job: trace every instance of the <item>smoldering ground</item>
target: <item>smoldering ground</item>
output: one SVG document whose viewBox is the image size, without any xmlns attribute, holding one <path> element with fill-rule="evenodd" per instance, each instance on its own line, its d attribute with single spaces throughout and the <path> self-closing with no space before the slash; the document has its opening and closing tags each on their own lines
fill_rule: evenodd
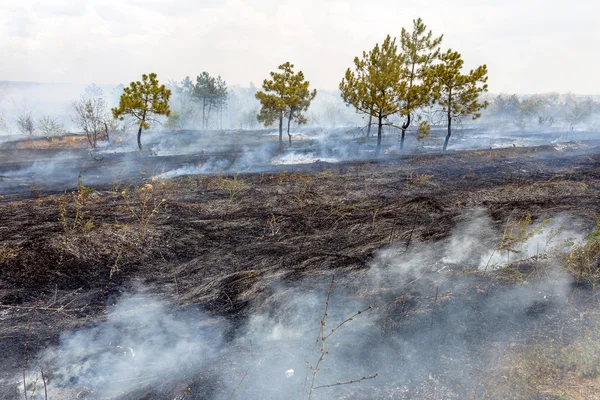
<svg viewBox="0 0 600 400">
<path fill-rule="evenodd" d="M 107 185 L 120 180 L 139 182 L 149 175 L 160 175 L 168 178 L 188 174 L 227 174 L 264 172 L 301 164 L 310 164 L 318 161 L 332 163 L 357 160 L 374 159 L 376 139 L 373 126 L 371 137 L 366 137 L 368 121 L 341 103 L 338 93 L 322 93 L 324 99 L 314 103 L 311 122 L 308 126 L 293 126 L 292 131 L 292 145 L 288 147 L 287 135 L 284 131 L 285 151 L 280 151 L 278 144 L 278 132 L 276 128 L 263 129 L 195 130 L 193 125 L 187 130 L 172 131 L 156 125 L 154 131 L 144 131 L 141 138 L 145 151 L 141 156 L 137 150 L 135 124 L 127 123 L 128 128 L 114 132 L 112 142 L 102 142 L 98 149 L 91 150 L 83 148 L 66 152 L 44 148 L 22 149 L 19 136 L 4 135 L 0 148 L 0 195 L 17 194 L 21 196 L 42 191 L 55 192 L 75 188 L 80 173 L 88 184 Z M 573 131 L 560 124 L 550 127 L 537 125 L 522 129 L 502 129 L 496 120 L 474 124 L 465 124 L 454 132 L 448 149 L 455 150 L 554 145 L 561 149 L 565 142 L 577 142 L 574 146 L 580 146 L 582 141 L 597 139 L 598 125 L 591 120 L 581 124 Z M 440 152 L 446 130 L 440 125 L 433 127 L 430 137 L 418 141 L 416 130 L 409 131 L 403 151 L 398 148 L 398 130 L 385 126 L 382 153 L 390 157 L 407 154 Z M 39 108 L 53 110 L 53 115 L 59 112 L 49 105 L 60 103 L 61 119 L 68 121 L 72 100 L 53 98 L 55 89 L 45 88 Z M 35 90 L 42 90 L 42 86 L 34 85 L 24 91 L 19 101 L 34 97 Z M 59 138 L 31 137 L 40 141 L 59 141 Z M 232 121 L 227 125 L 231 128 L 238 126 Z M 53 99 L 52 104 L 47 104 L 47 96 Z M 238 115 L 232 108 L 231 117 Z M 11 120 L 20 114 L 16 110 Z M 245 100 L 255 101 L 252 95 Z M 396 125 L 402 122 L 393 120 Z"/>
<path fill-rule="evenodd" d="M 145 178 L 162 175 L 170 178 L 184 174 L 247 173 L 277 170 L 282 165 L 294 164 L 302 156 L 306 162 L 313 162 L 320 159 L 333 161 L 331 154 L 343 155 L 346 148 L 358 149 L 357 145 L 342 138 L 345 132 L 339 132 L 331 141 L 324 144 L 306 135 L 291 149 L 281 152 L 271 131 L 239 132 L 209 132 L 186 131 L 177 133 L 155 132 L 144 132 L 145 151 L 140 152 L 133 148 L 136 139 L 131 134 L 121 143 L 114 143 L 91 151 L 87 149 L 58 150 L 51 148 L 20 148 L 18 143 L 7 143 L 0 150 L 0 193 L 26 195 L 33 186 L 44 192 L 55 192 L 74 188 L 80 175 L 87 184 L 105 186 L 117 182 L 138 183 Z"/>
<path fill-rule="evenodd" d="M 451 236 L 435 243 L 424 242 L 381 249 L 365 270 L 338 272 L 331 287 L 331 276 L 325 273 L 293 282 L 278 275 L 266 276 L 245 290 L 262 292 L 248 305 L 246 313 L 221 316 L 195 306 L 179 307 L 177 296 L 170 297 L 158 288 L 142 288 L 124 295 L 110 306 L 105 323 L 77 331 L 62 333 L 60 344 L 30 361 L 29 385 L 42 367 L 45 371 L 49 398 L 140 398 L 255 399 L 303 398 L 311 392 L 314 399 L 341 398 L 455 399 L 483 398 L 482 391 L 491 389 L 482 380 L 491 379 L 507 365 L 508 355 L 520 354 L 521 345 L 560 336 L 561 340 L 576 341 L 585 325 L 588 329 L 598 322 L 573 309 L 582 298 L 588 298 L 593 293 L 577 291 L 570 276 L 561 267 L 557 252 L 565 252 L 591 228 L 567 215 L 556 215 L 548 222 L 538 221 L 526 227 L 532 235 L 524 236 L 508 270 L 504 264 L 506 251 L 497 249 L 506 231 L 495 225 L 485 210 L 470 210 L 461 216 Z M 506 274 L 523 274 L 518 284 L 507 284 L 500 278 Z M 318 341 L 319 325 L 325 320 L 325 347 Z M 522 398 L 535 398 L 525 385 L 517 389 Z M 335 385 L 373 375 L 378 377 L 347 385 Z M 42 398 L 40 381 L 34 398 Z M 22 381 L 15 384 L 15 391 L 22 390 Z M 355 318 L 339 327 L 351 315 Z M 323 317 L 328 296 L 327 316 Z"/>
<path fill-rule="evenodd" d="M 374 159 L 376 137 L 367 139 L 356 136 L 360 129 L 337 129 L 326 136 L 298 131 L 292 147 L 280 150 L 272 131 L 236 132 L 203 132 L 189 131 L 173 134 L 162 132 L 145 132 L 146 151 L 140 152 L 131 148 L 135 141 L 132 135 L 126 145 L 115 144 L 92 151 L 84 149 L 63 150 L 14 148 L 12 144 L 0 148 L 0 194 L 26 196 L 34 192 L 58 192 L 75 188 L 81 175 L 84 184 L 108 187 L 116 183 L 137 184 L 153 176 L 167 178 L 191 174 L 228 174 L 272 172 L 291 169 L 302 170 L 324 163 L 333 164 Z M 395 132 L 390 130 L 384 138 L 383 157 L 379 160 L 394 159 L 427 153 L 438 153 L 444 135 L 438 133 L 427 139 L 405 146 L 406 154 L 399 152 Z M 519 135 L 502 141 L 496 134 L 478 133 L 478 140 L 472 140 L 468 133 L 458 131 L 450 149 L 485 149 L 488 143 L 494 143 L 493 147 L 512 147 L 519 141 Z M 541 145 L 547 142 L 556 153 L 580 153 L 593 148 L 595 142 L 576 141 L 562 143 L 557 136 L 549 135 L 529 144 Z M 592 137 L 592 133 L 587 133 L 579 139 Z"/>
</svg>

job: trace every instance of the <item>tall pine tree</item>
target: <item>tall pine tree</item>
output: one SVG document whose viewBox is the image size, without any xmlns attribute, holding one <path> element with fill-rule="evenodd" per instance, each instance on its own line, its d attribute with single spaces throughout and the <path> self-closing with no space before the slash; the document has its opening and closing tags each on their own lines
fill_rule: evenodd
<svg viewBox="0 0 600 400">
<path fill-rule="evenodd" d="M 377 44 L 370 52 L 363 52 L 362 58 L 356 57 L 354 61 L 354 70 L 348 68 L 339 86 L 342 98 L 346 103 L 352 106 L 359 112 L 377 119 L 378 129 L 376 156 L 380 155 L 383 128 L 384 124 L 390 116 L 399 113 L 402 108 L 403 101 L 406 97 L 408 86 L 406 81 L 402 79 L 405 62 L 405 56 L 398 53 L 398 48 L 395 40 L 388 35 L 381 45 Z"/>
<path fill-rule="evenodd" d="M 409 33 L 406 29 L 402 28 L 400 39 L 400 48 L 403 55 L 404 53 L 404 67 L 401 79 L 406 82 L 407 90 L 405 99 L 403 99 L 400 113 L 404 120 L 401 127 L 401 131 L 400 150 L 404 148 L 405 135 L 411 124 L 415 118 L 415 112 L 420 108 L 431 104 L 433 98 L 432 87 L 425 78 L 428 69 L 439 55 L 439 48 L 444 35 L 434 38 L 431 31 L 426 33 L 426 27 L 421 18 L 413 20 L 413 31 Z"/>
<path fill-rule="evenodd" d="M 316 90 L 309 90 L 310 82 L 305 80 L 304 75 L 302 71 L 295 73 L 293 64 L 286 62 L 278 67 L 278 72 L 270 72 L 271 79 L 265 79 L 263 83 L 263 90 L 257 92 L 255 96 L 261 104 L 261 109 L 257 117 L 258 121 L 264 123 L 266 127 L 279 120 L 279 144 L 281 149 L 283 146 L 283 121 L 285 117 L 288 120 L 287 129 L 289 144 L 291 147 L 291 141 L 290 126 L 292 121 L 302 124 L 306 123 L 307 119 L 303 112 L 307 110 L 311 102 L 316 97 Z"/>
<path fill-rule="evenodd" d="M 446 151 L 452 132 L 452 122 L 458 122 L 467 117 L 477 120 L 481 115 L 481 110 L 488 106 L 488 101 L 480 101 L 480 95 L 488 90 L 487 81 L 487 66 L 483 65 L 465 75 L 461 73 L 464 63 L 460 54 L 450 49 L 445 53 L 441 54 L 439 58 L 440 63 L 431 68 L 428 72 L 427 80 L 432 87 L 435 100 L 447 123 L 447 135 L 442 149 Z"/>
</svg>

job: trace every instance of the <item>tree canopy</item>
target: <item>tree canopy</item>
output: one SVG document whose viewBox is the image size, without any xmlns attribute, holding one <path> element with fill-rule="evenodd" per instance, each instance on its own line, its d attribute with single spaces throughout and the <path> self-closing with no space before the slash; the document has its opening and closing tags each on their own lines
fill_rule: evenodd
<svg viewBox="0 0 600 400">
<path fill-rule="evenodd" d="M 400 39 L 400 49 L 404 57 L 403 69 L 401 80 L 405 82 L 407 87 L 405 98 L 402 101 L 402 106 L 400 110 L 400 114 L 404 119 L 401 129 L 400 149 L 404 148 L 405 133 L 412 123 L 415 112 L 421 108 L 430 104 L 433 99 L 432 87 L 425 78 L 428 70 L 439 55 L 439 48 L 444 35 L 434 38 L 432 31 L 426 32 L 426 27 L 421 18 L 413 20 L 413 29 L 411 33 L 402 27 Z"/>
<path fill-rule="evenodd" d="M 98 140 L 104 137 L 108 140 L 109 136 L 108 129 L 106 103 L 103 97 L 87 97 L 83 96 L 80 100 L 73 103 L 74 114 L 72 116 L 72 120 L 86 135 L 89 143 L 92 148 L 96 148 Z"/>
<path fill-rule="evenodd" d="M 161 115 L 170 116 L 169 100 L 171 92 L 164 84 L 160 85 L 155 72 L 148 75 L 144 74 L 141 81 L 131 82 L 129 87 L 125 87 L 120 98 L 119 107 L 112 109 L 113 117 L 123 120 L 126 115 L 133 116 L 139 123 L 137 139 L 139 149 L 142 150 L 141 137 L 142 130 L 150 127 L 149 121 L 156 121 L 155 116 Z"/>
<path fill-rule="evenodd" d="M 354 57 L 354 70 L 348 68 L 339 86 L 342 98 L 347 104 L 352 106 L 359 112 L 376 118 L 378 122 L 378 134 L 376 156 L 380 154 L 383 125 L 389 117 L 400 112 L 403 106 L 403 101 L 406 97 L 408 86 L 406 81 L 402 79 L 405 62 L 405 56 L 398 53 L 398 48 L 395 40 L 388 35 L 380 47 L 379 43 L 369 52 L 363 52 L 362 58 Z"/>
<path fill-rule="evenodd" d="M 257 117 L 258 121 L 263 123 L 268 126 L 279 120 L 279 146 L 283 147 L 283 120 L 287 117 L 287 131 L 290 147 L 291 143 L 290 124 L 294 121 L 301 125 L 307 123 L 308 119 L 303 113 L 308 110 L 311 102 L 316 96 L 317 90 L 310 90 L 310 82 L 306 81 L 302 71 L 295 73 L 293 64 L 287 62 L 278 66 L 278 70 L 270 73 L 271 79 L 265 79 L 263 82 L 263 90 L 257 92 L 255 96 L 261 104 L 261 108 Z"/>
<path fill-rule="evenodd" d="M 447 135 L 444 143 L 443 150 L 447 149 L 451 133 L 452 122 L 461 120 L 467 117 L 474 119 L 481 117 L 481 110 L 488 106 L 488 101 L 480 101 L 480 95 L 487 91 L 487 65 L 480 66 L 465 75 L 461 72 L 464 63 L 460 54 L 450 49 L 439 56 L 440 63 L 431 68 L 428 73 L 428 79 L 433 88 L 434 97 L 440 111 L 446 119 L 447 127 Z"/>
<path fill-rule="evenodd" d="M 193 87 L 192 96 L 197 102 L 201 104 L 202 120 L 202 129 L 208 129 L 211 112 L 215 109 L 219 118 L 217 120 L 217 126 L 222 127 L 221 119 L 223 110 L 226 103 L 228 94 L 226 82 L 220 76 L 214 77 L 205 71 L 196 77 L 196 83 Z"/>
</svg>

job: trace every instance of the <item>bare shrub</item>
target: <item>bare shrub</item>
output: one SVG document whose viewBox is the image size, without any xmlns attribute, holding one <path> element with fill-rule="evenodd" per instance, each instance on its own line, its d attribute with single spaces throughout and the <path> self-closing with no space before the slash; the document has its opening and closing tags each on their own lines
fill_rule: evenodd
<svg viewBox="0 0 600 400">
<path fill-rule="evenodd" d="M 575 99 L 569 106 L 565 118 L 566 122 L 568 123 L 571 131 L 575 130 L 575 126 L 583 122 L 592 114 L 593 102 L 588 98 L 579 100 Z"/>
<path fill-rule="evenodd" d="M 92 148 L 96 148 L 98 140 L 105 139 L 109 140 L 109 127 L 108 122 L 110 119 L 106 111 L 106 105 L 105 100 L 101 97 L 96 97 L 87 99 L 82 97 L 79 101 L 73 103 L 73 107 L 75 112 L 71 120 L 85 133 Z"/>
<path fill-rule="evenodd" d="M 6 130 L 8 126 L 7 123 L 6 119 L 0 114 L 0 130 Z"/>
<path fill-rule="evenodd" d="M 362 310 L 357 311 L 355 314 L 347 318 L 329 331 L 325 329 L 327 320 L 331 296 L 335 282 L 334 277 L 332 277 L 325 304 L 325 310 L 320 322 L 320 326 L 318 335 L 311 353 L 306 363 L 306 375 L 303 387 L 303 400 L 307 395 L 309 400 L 313 399 L 314 391 L 317 389 L 358 383 L 364 380 L 368 380 L 377 378 L 378 374 L 371 375 L 345 381 L 340 381 L 330 384 L 316 386 L 316 379 L 321 364 L 329 353 L 326 349 L 326 341 L 344 325 L 363 313 L 372 309 L 371 305 Z M 318 356 L 315 362 L 314 358 Z"/>
<path fill-rule="evenodd" d="M 35 124 L 31 112 L 25 112 L 17 117 L 17 126 L 20 132 L 31 136 L 35 133 Z"/>
<path fill-rule="evenodd" d="M 63 124 L 59 122 L 57 118 L 47 115 L 40 117 L 38 123 L 38 128 L 44 135 L 49 137 L 56 136 L 60 136 L 65 135 L 66 131 Z"/>
<path fill-rule="evenodd" d="M 266 226 L 269 231 L 270 236 L 275 236 L 279 234 L 281 229 L 281 224 L 283 220 L 283 217 L 279 216 L 274 216 L 276 215 L 272 212 L 266 222 Z"/>
<path fill-rule="evenodd" d="M 143 243 L 146 239 L 148 234 L 151 221 L 160 213 L 161 209 L 166 205 L 166 198 L 161 198 L 155 189 L 154 185 L 150 183 L 146 183 L 140 187 L 134 187 L 131 191 L 129 188 L 125 188 L 121 193 L 123 197 L 129 197 L 132 201 L 127 202 L 128 207 L 132 215 L 139 222 L 138 233 L 140 238 Z"/>
</svg>

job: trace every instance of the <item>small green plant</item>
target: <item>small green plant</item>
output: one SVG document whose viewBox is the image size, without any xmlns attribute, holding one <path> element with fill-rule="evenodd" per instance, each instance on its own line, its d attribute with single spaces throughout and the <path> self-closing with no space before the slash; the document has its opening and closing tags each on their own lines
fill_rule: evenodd
<svg viewBox="0 0 600 400">
<path fill-rule="evenodd" d="M 18 256 L 19 250 L 18 248 L 7 246 L 5 242 L 0 249 L 0 265 L 4 265 Z"/>
<path fill-rule="evenodd" d="M 123 179 L 122 175 L 123 171 L 121 170 L 113 177 L 112 186 L 112 192 L 117 196 L 122 193 L 121 192 L 123 187 Z"/>
<path fill-rule="evenodd" d="M 424 184 L 428 182 L 434 178 L 434 175 L 420 174 L 411 172 L 407 175 L 407 179 L 410 188 L 413 188 L 420 185 Z"/>
<path fill-rule="evenodd" d="M 94 227 L 94 222 L 92 218 L 86 220 L 86 214 L 83 209 L 90 196 L 94 193 L 94 190 L 85 186 L 80 174 L 78 178 L 77 190 L 69 194 L 65 194 L 59 201 L 59 220 L 66 236 L 70 236 L 79 231 L 82 232 L 86 232 L 90 230 Z M 71 212 L 68 210 L 72 210 L 73 217 L 70 217 Z"/>
<path fill-rule="evenodd" d="M 583 378 L 597 378 L 600 374 L 600 344 L 595 335 L 585 334 L 583 338 L 568 345 L 561 350 L 559 359 L 562 365 L 563 370 L 572 372 Z"/>
<path fill-rule="evenodd" d="M 248 189 L 249 185 L 243 180 L 238 178 L 237 174 L 230 179 L 226 178 L 221 175 L 218 178 L 218 187 L 223 190 L 227 191 L 229 193 L 230 201 L 232 201 L 243 191 Z"/>
<path fill-rule="evenodd" d="M 298 197 L 303 199 L 306 198 L 308 192 L 310 191 L 312 183 L 312 177 L 309 175 L 304 175 L 299 178 L 300 182 L 300 189 L 297 195 Z"/>
<path fill-rule="evenodd" d="M 429 136 L 431 129 L 430 123 L 426 120 L 421 120 L 419 123 L 417 131 L 418 132 L 417 139 L 420 140 L 424 139 L 428 136 Z"/>
<path fill-rule="evenodd" d="M 161 209 L 166 205 L 166 199 L 158 197 L 154 185 L 147 183 L 133 190 L 136 202 L 135 206 L 129 202 L 127 204 L 133 216 L 139 223 L 139 235 L 141 240 L 145 242 L 149 228 L 150 222 L 159 214 Z M 129 193 L 128 189 L 122 192 L 123 197 L 127 197 Z"/>
<path fill-rule="evenodd" d="M 270 236 L 275 236 L 279 234 L 281 227 L 280 225 L 283 218 L 281 217 L 276 217 L 272 212 L 267 220 L 266 225 L 270 232 Z"/>
<path fill-rule="evenodd" d="M 596 226 L 595 230 L 587 235 L 583 242 L 573 245 L 570 251 L 562 256 L 562 260 L 567 270 L 574 274 L 579 284 L 588 284 L 595 288 L 600 280 L 600 217 L 596 222 Z"/>
<path fill-rule="evenodd" d="M 529 213 L 524 217 L 514 222 L 508 221 L 507 222 L 502 238 L 498 246 L 498 250 L 507 252 L 507 266 L 510 266 L 511 262 L 511 253 L 517 254 L 521 254 L 523 251 L 525 243 L 534 236 L 542 232 L 545 227 L 552 221 L 548 219 L 542 221 L 534 227 L 532 227 L 532 217 Z"/>
<path fill-rule="evenodd" d="M 31 185 L 29 189 L 32 197 L 37 199 L 41 197 L 42 195 L 42 186 L 38 185 Z"/>
<path fill-rule="evenodd" d="M 184 400 L 189 396 L 191 395 L 192 389 L 188 387 L 182 394 L 176 397 L 176 400 Z"/>
</svg>

